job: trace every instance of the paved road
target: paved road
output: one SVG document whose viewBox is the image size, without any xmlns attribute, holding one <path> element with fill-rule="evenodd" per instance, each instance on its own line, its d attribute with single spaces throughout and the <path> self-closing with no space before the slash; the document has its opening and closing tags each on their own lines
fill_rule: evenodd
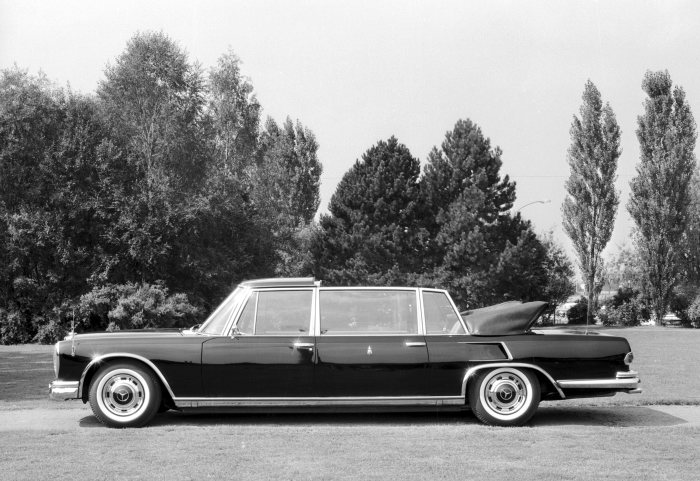
<svg viewBox="0 0 700 481">
<path fill-rule="evenodd" d="M 375 424 L 397 425 L 434 424 L 479 424 L 471 415 L 447 413 L 375 414 L 282 414 L 275 415 L 237 414 L 226 415 L 214 414 L 186 414 L 170 412 L 155 417 L 152 426 L 237 425 L 270 424 L 292 425 Z M 694 426 L 700 425 L 700 406 L 593 407 L 551 407 L 541 406 L 530 425 L 535 428 L 556 428 L 569 429 L 573 426 L 629 427 Z M 73 431 L 87 428 L 102 427 L 87 406 L 78 405 L 74 408 L 53 409 L 44 407 L 28 409 L 0 410 L 0 431 L 36 430 L 57 431 Z"/>
</svg>

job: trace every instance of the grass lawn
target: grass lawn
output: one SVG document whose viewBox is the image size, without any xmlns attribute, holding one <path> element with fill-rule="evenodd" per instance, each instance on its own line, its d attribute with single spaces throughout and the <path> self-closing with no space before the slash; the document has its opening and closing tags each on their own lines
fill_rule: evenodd
<svg viewBox="0 0 700 481">
<path fill-rule="evenodd" d="M 696 479 L 700 468 L 700 426 L 685 424 L 679 419 L 645 407 L 654 404 L 700 404 L 700 330 L 652 328 L 610 329 L 603 332 L 628 337 L 636 357 L 633 368 L 641 373 L 644 394 L 542 404 L 541 412 L 530 426 L 519 428 L 492 428 L 480 425 L 470 413 L 330 415 L 235 415 L 223 416 L 166 414 L 144 429 L 116 430 L 103 428 L 80 402 L 55 403 L 47 401 L 47 385 L 52 379 L 51 346 L 0 346 L 0 411 L 12 416 L 51 408 L 72 415 L 75 408 L 75 423 L 58 428 L 47 425 L 38 429 L 0 431 L 0 471 L 6 479 L 50 479 L 61 478 L 110 479 L 409 479 L 527 479 L 550 480 L 630 479 L 655 480 Z M 601 409 L 612 417 L 595 417 L 596 409 Z"/>
<path fill-rule="evenodd" d="M 514 428 L 491 428 L 478 424 L 471 415 L 458 419 L 385 415 L 372 417 L 379 422 L 368 422 L 362 417 L 334 416 L 303 416 L 299 418 L 278 415 L 268 417 L 232 416 L 209 423 L 205 416 L 199 416 L 190 424 L 158 425 L 134 430 L 109 430 L 88 422 L 83 428 L 69 431 L 33 431 L 3 432 L 0 441 L 0 471 L 13 474 L 9 479 L 48 479 L 69 477 L 73 479 L 198 479 L 283 480 L 294 479 L 429 480 L 458 479 L 617 480 L 621 479 L 662 480 L 696 479 L 700 453 L 697 442 L 700 437 L 700 428 L 685 426 L 622 427 L 574 425 Z"/>
</svg>

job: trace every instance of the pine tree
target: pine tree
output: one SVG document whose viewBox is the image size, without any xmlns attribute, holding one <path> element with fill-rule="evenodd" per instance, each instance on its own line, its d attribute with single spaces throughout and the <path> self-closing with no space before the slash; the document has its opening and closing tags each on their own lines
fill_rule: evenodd
<svg viewBox="0 0 700 481">
<path fill-rule="evenodd" d="M 609 104 L 603 106 L 600 93 L 594 84 L 589 80 L 585 85 L 580 112 L 581 118 L 574 116 L 570 131 L 571 145 L 568 151 L 568 161 L 571 171 L 570 176 L 565 185 L 568 194 L 562 206 L 563 225 L 575 248 L 578 258 L 580 269 L 584 278 L 588 300 L 588 319 L 592 315 L 596 295 L 597 273 L 601 271 L 601 255 L 612 234 L 619 198 L 614 185 L 616 178 L 617 162 L 620 155 L 620 130 L 613 111 Z"/>
<path fill-rule="evenodd" d="M 631 195 L 628 205 L 628 209 L 637 226 L 636 244 L 640 255 L 647 294 L 652 304 L 651 308 L 658 320 L 662 319 L 668 307 L 672 292 L 680 277 L 679 258 L 682 237 L 688 221 L 688 207 L 691 199 L 690 186 L 695 164 L 696 125 L 683 89 L 679 87 L 674 88 L 669 73 L 648 71 L 643 78 L 642 88 L 648 96 L 644 105 L 644 114 L 638 117 L 637 137 L 640 143 L 640 161 L 637 167 L 637 175 L 631 182 Z"/>
<path fill-rule="evenodd" d="M 425 274 L 420 283 L 436 285 L 450 289 L 457 302 L 466 307 L 476 307 L 508 299 L 529 299 L 528 290 L 536 287 L 524 279 L 542 259 L 521 255 L 525 250 L 545 255 L 534 235 L 529 235 L 529 225 L 518 216 L 512 217 L 509 213 L 515 199 L 515 185 L 507 175 L 501 177 L 501 149 L 493 148 L 478 126 L 470 120 L 459 120 L 452 131 L 447 132 L 441 150 L 434 148 L 430 154 L 421 183 L 423 218 L 429 237 L 423 256 Z M 524 260 L 528 260 L 528 270 L 522 270 Z"/>
<path fill-rule="evenodd" d="M 330 213 L 321 217 L 319 230 L 312 243 L 315 275 L 329 283 L 341 285 L 360 284 L 384 285 L 406 283 L 409 275 L 417 271 L 417 264 L 420 259 L 416 240 L 422 232 L 416 230 L 419 186 L 420 163 L 394 136 L 386 141 L 380 141 L 366 152 L 342 178 L 329 204 Z"/>
</svg>

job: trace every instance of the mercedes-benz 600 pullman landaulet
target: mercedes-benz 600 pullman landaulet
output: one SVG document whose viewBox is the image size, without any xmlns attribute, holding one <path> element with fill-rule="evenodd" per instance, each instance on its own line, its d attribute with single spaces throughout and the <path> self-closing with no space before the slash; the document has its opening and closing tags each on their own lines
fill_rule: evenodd
<svg viewBox="0 0 700 481">
<path fill-rule="evenodd" d="M 187 330 L 167 329 L 72 334 L 55 346 L 54 363 L 56 380 L 49 385 L 52 399 L 77 399 L 89 404 L 98 420 L 111 427 L 142 426 L 164 410 L 335 410 L 471 410 L 479 420 L 492 425 L 521 425 L 531 419 L 541 401 L 641 392 L 637 373 L 629 369 L 633 357 L 627 339 L 604 335 L 576 334 L 555 330 L 544 332 L 530 329 L 546 307 L 545 302 L 507 303 L 460 313 L 445 290 L 408 287 L 328 287 L 310 278 L 252 280 L 240 284 L 200 327 Z"/>
</svg>

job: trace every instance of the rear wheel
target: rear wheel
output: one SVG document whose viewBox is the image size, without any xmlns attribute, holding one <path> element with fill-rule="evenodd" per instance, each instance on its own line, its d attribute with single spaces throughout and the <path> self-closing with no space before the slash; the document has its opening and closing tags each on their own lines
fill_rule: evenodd
<svg viewBox="0 0 700 481">
<path fill-rule="evenodd" d="M 140 427 L 150 421 L 157 412 L 161 404 L 161 393 L 159 385 L 149 369 L 135 363 L 125 362 L 104 365 L 95 375 L 90 386 L 89 399 L 90 405 L 95 416 L 104 424 L 110 427 Z"/>
<path fill-rule="evenodd" d="M 479 420 L 489 425 L 506 426 L 519 426 L 531 419 L 538 407 L 541 392 L 539 382 L 536 376 L 529 371 L 508 367 L 503 367 L 486 371 L 478 375 L 470 385 L 469 394 L 469 401 L 472 411 Z"/>
</svg>

